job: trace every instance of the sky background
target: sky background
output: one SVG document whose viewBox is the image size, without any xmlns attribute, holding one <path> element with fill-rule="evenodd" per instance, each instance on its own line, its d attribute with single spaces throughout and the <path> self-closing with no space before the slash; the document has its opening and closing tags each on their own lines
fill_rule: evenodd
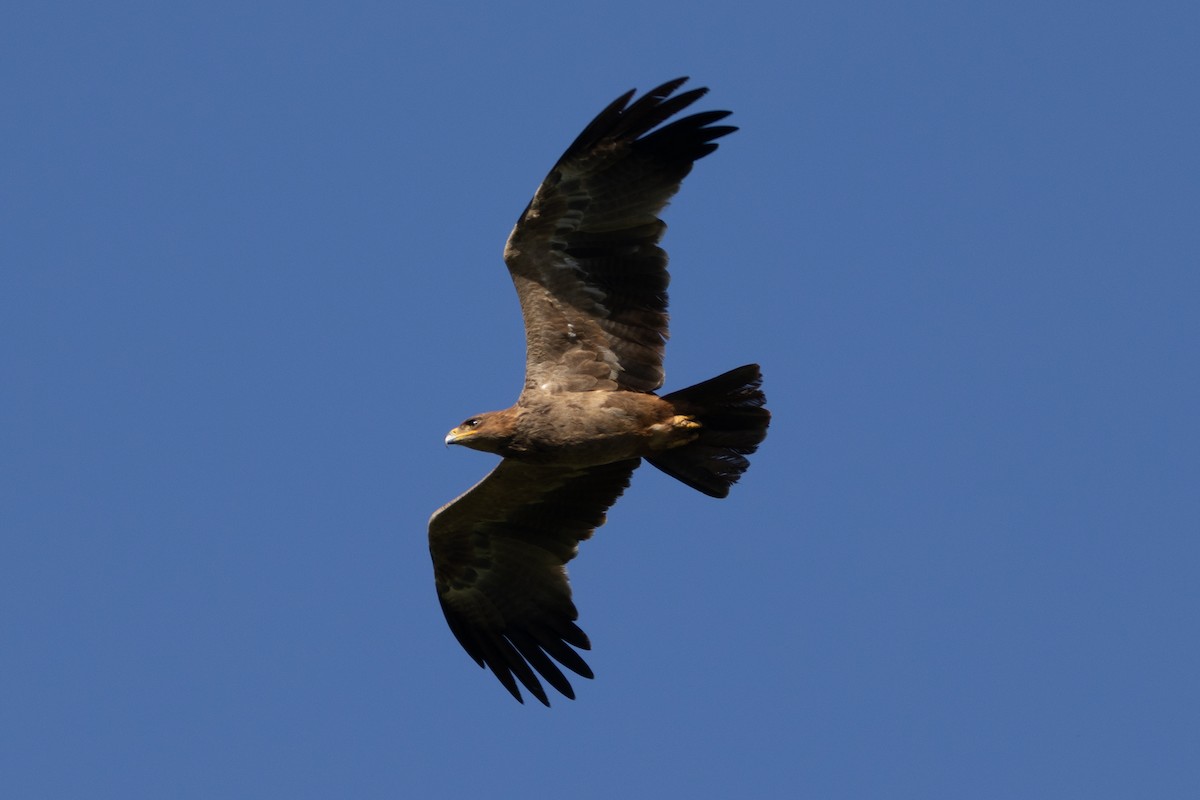
<svg viewBox="0 0 1200 800">
<path fill-rule="evenodd" d="M 1092 798 L 1193 797 L 1200 788 L 1200 91 L 1200 13 L 1194 3 L 645 3 L 209 3 L 28 3 L 5 11 L 0 40 L 0 793 L 9 798 L 515 797 Z M 700 164 L 666 214 L 673 280 L 667 389 L 683 387 L 745 362 L 762 363 L 774 424 L 750 471 L 726 501 L 711 500 L 646 466 L 570 569 L 597 680 L 575 680 L 578 700 L 521 706 L 459 649 L 438 611 L 425 541 L 428 515 L 488 472 L 494 457 L 442 446 L 444 433 L 469 414 L 510 405 L 521 385 L 524 346 L 515 296 L 500 257 L 508 231 L 546 171 L 587 121 L 616 95 L 685 74 L 713 90 L 697 109 L 732 109 L 740 130 Z"/>
</svg>

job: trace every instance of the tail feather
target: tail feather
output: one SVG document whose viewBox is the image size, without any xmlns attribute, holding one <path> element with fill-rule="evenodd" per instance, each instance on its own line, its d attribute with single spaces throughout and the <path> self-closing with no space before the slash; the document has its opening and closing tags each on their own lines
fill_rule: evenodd
<svg viewBox="0 0 1200 800">
<path fill-rule="evenodd" d="M 761 390 L 762 376 L 758 365 L 753 364 L 740 367 L 701 383 L 664 396 L 675 408 L 677 414 L 691 416 L 701 425 L 697 439 L 689 444 L 666 451 L 647 459 L 655 467 L 697 490 L 714 497 L 727 497 L 730 488 L 749 466 L 748 455 L 753 454 L 766 435 L 771 413 L 764 407 L 766 397 Z"/>
</svg>

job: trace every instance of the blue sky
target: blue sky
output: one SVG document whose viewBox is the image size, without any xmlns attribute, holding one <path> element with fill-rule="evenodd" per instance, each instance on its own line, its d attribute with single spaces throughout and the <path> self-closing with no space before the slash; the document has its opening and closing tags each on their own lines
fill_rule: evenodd
<svg viewBox="0 0 1200 800">
<path fill-rule="evenodd" d="M 700 3 L 649 4 L 315 3 L 30 4 L 5 15 L 0 53 L 4 106 L 0 137 L 0 777 L 10 798 L 375 798 L 412 796 L 1082 798 L 1190 796 L 1199 784 L 1200 428 L 1200 191 L 1199 14 L 1192 3 Z M 727 500 L 710 500 L 645 466 L 571 570 L 596 681 L 577 681 L 578 700 L 520 706 L 458 648 L 437 609 L 424 535 L 429 513 L 490 470 L 492 456 L 443 447 L 444 433 L 468 414 L 510 404 L 522 383 L 520 314 L 499 253 L 509 229 L 546 170 L 591 116 L 618 94 L 683 74 L 713 90 L 699 108 L 731 108 L 741 129 L 698 167 L 666 214 L 673 275 L 667 388 L 679 388 L 750 360 L 762 363 L 775 423 L 751 470 Z"/>
</svg>

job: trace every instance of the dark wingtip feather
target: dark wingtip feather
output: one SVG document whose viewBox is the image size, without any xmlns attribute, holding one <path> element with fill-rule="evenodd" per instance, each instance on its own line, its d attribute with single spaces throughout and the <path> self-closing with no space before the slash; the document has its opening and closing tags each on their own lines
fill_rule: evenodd
<svg viewBox="0 0 1200 800">
<path fill-rule="evenodd" d="M 653 98 L 658 100 L 662 100 L 673 94 L 677 89 L 688 81 L 689 77 L 685 76 L 681 76 L 663 83 L 656 87 L 647 91 L 643 97 L 643 101 L 647 98 Z M 709 90 L 705 87 L 701 87 L 689 91 L 694 92 L 699 92 L 701 96 Z M 635 93 L 637 89 L 632 89 L 629 94 Z"/>
<path fill-rule="evenodd" d="M 528 634 L 524 633 L 509 633 L 508 637 L 518 651 L 533 668 L 556 690 L 570 699 L 574 699 L 573 689 L 567 679 L 543 650 L 538 641 Z"/>
<path fill-rule="evenodd" d="M 628 91 L 606 106 L 584 129 L 566 150 L 560 161 L 585 153 L 604 140 L 639 140 L 643 142 L 681 124 L 691 133 L 704 131 L 703 141 L 708 142 L 733 132 L 736 128 L 725 126 L 714 128 L 703 127 L 730 115 L 730 111 L 710 111 L 688 116 L 656 131 L 656 127 L 694 103 L 709 92 L 708 87 L 698 87 L 673 96 L 674 92 L 689 79 L 683 76 L 664 83 L 648 91 L 635 100 L 636 89 Z M 692 147 L 692 160 L 699 159 L 716 148 L 702 145 Z M 685 129 L 677 129 L 675 135 L 669 136 L 668 140 L 691 138 L 679 135 Z"/>
<path fill-rule="evenodd" d="M 554 620 L 552 625 L 544 622 L 525 631 L 508 630 L 497 634 L 485 633 L 467 626 L 446 602 L 438 597 L 451 632 L 467 654 L 482 668 L 488 669 L 516 700 L 524 704 L 520 685 L 544 705 L 550 706 L 546 691 L 539 681 L 538 676 L 568 699 L 576 699 L 573 687 L 554 661 L 583 678 L 592 679 L 595 673 L 572 646 L 590 650 L 590 643 L 586 635 L 575 623 L 565 620 Z"/>
</svg>

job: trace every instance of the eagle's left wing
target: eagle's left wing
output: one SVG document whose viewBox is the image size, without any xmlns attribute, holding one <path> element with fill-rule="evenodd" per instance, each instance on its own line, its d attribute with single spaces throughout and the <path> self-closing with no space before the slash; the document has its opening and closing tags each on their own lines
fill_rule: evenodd
<svg viewBox="0 0 1200 800">
<path fill-rule="evenodd" d="M 525 387 L 564 391 L 613 390 L 653 391 L 663 384 L 662 356 L 668 331 L 667 302 L 667 255 L 658 245 L 666 227 L 658 216 L 697 160 L 718 149 L 715 140 L 736 130 L 733 126 L 713 124 L 730 115 L 728 111 L 700 112 L 657 127 L 707 93 L 703 87 L 672 96 L 686 77 L 659 86 L 632 103 L 633 90 L 614 101 L 588 125 L 545 178 L 508 239 L 504 256 L 520 299 L 526 331 L 527 358 Z"/>
</svg>

